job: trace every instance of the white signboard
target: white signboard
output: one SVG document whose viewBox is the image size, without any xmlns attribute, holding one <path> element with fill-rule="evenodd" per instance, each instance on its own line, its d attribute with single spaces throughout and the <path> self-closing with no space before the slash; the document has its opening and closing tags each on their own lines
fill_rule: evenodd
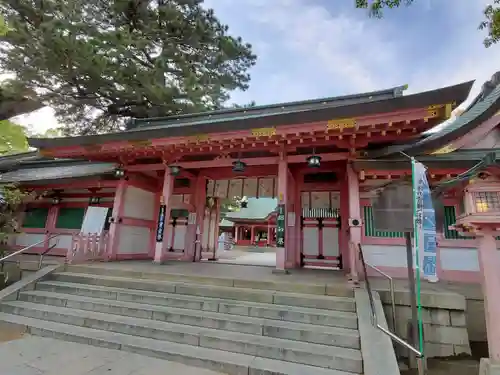
<svg viewBox="0 0 500 375">
<path fill-rule="evenodd" d="M 108 213 L 109 208 L 105 207 L 89 206 L 86 211 L 85 215 L 81 229 L 81 234 L 102 234 L 105 225 L 105 221 Z"/>
</svg>

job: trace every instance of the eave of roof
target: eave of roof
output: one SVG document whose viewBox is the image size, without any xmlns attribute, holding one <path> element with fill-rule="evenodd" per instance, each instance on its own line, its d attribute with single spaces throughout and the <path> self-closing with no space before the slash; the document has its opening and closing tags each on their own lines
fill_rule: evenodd
<svg viewBox="0 0 500 375">
<path fill-rule="evenodd" d="M 114 163 L 94 163 L 88 162 L 84 164 L 61 166 L 55 166 L 35 168 L 23 168 L 0 174 L 0 184 L 5 183 L 18 183 L 23 182 L 46 181 L 86 177 L 111 173 L 116 166 Z"/>
<path fill-rule="evenodd" d="M 497 160 L 500 160 L 500 148 L 488 149 L 461 149 L 446 154 L 426 155 L 424 154 L 415 156 L 415 159 L 429 167 L 442 168 L 467 168 L 476 164 L 483 159 L 486 154 L 494 152 Z M 394 154 L 383 158 L 371 159 L 359 159 L 352 162 L 354 167 L 357 171 L 375 169 L 393 170 L 410 169 L 410 163 L 409 159 L 399 154 Z"/>
<path fill-rule="evenodd" d="M 244 130 L 274 126 L 279 126 L 324 121 L 339 118 L 362 116 L 380 113 L 388 113 L 400 110 L 425 107 L 435 104 L 441 104 L 454 102 L 458 105 L 466 99 L 474 81 L 464 83 L 435 90 L 406 96 L 400 96 L 383 100 L 371 101 L 336 107 L 289 111 L 285 113 L 262 114 L 235 119 L 229 119 L 223 118 L 215 122 L 197 121 L 180 124 L 176 123 L 159 128 L 143 129 L 136 129 L 125 132 L 98 135 L 56 138 L 29 138 L 28 141 L 31 146 L 41 149 L 72 146 L 102 144 L 108 142 L 156 139 L 166 137 L 189 136 L 213 133 Z"/>
<path fill-rule="evenodd" d="M 176 125 L 206 122 L 212 123 L 221 120 L 234 120 L 264 115 L 271 115 L 292 112 L 342 106 L 372 101 L 376 101 L 395 98 L 401 96 L 407 85 L 386 89 L 363 93 L 307 100 L 273 104 L 250 107 L 231 109 L 227 109 L 175 116 L 152 118 L 134 119 L 133 122 L 136 127 L 144 129 L 147 128 L 168 127 L 170 125 Z"/>
<path fill-rule="evenodd" d="M 370 151 L 364 155 L 368 158 L 377 158 L 399 153 L 403 152 L 409 155 L 419 155 L 432 152 L 457 139 L 465 135 L 482 123 L 486 121 L 496 114 L 500 109 L 500 79 L 494 88 L 487 84 L 483 85 L 483 91 L 486 86 L 488 90 L 479 94 L 464 112 L 451 123 L 439 131 L 431 134 L 413 143 L 394 145 Z M 498 79 L 498 72 L 491 79 Z"/>
<path fill-rule="evenodd" d="M 36 159 L 40 157 L 38 151 L 27 151 L 29 152 L 24 152 L 12 154 L 9 154 L 0 156 L 0 170 L 20 163 L 24 161 Z"/>
</svg>

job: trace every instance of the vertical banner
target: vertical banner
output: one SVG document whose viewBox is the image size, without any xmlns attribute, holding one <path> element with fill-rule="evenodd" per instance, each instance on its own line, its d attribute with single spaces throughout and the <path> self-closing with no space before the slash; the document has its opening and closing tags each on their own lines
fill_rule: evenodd
<svg viewBox="0 0 500 375">
<path fill-rule="evenodd" d="M 286 223 L 285 214 L 286 216 L 285 209 L 285 205 L 281 203 L 278 207 L 276 226 L 276 241 L 277 247 L 285 247 L 285 221 Z"/>
<path fill-rule="evenodd" d="M 431 197 L 431 193 L 426 174 L 426 168 L 423 164 L 414 161 L 413 188 L 415 195 L 416 206 L 414 222 L 415 234 L 415 253 L 418 262 L 421 266 L 424 278 L 431 282 L 438 282 L 437 270 L 436 218 Z"/>
<path fill-rule="evenodd" d="M 156 235 L 156 242 L 161 242 L 163 241 L 164 233 L 165 219 L 166 209 L 166 205 L 162 204 L 163 205 L 160 205 Z"/>
</svg>

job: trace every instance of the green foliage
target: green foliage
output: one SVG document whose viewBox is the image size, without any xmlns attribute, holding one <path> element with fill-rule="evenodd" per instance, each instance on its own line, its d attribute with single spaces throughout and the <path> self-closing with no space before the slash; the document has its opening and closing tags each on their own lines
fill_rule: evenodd
<svg viewBox="0 0 500 375">
<path fill-rule="evenodd" d="M 254 101 L 249 102 L 251 103 L 241 105 L 237 104 L 233 104 L 232 107 L 233 108 L 238 109 L 251 108 L 256 106 L 256 102 Z"/>
<path fill-rule="evenodd" d="M 3 120 L 5 121 L 0 121 L 0 155 L 11 153 L 26 151 L 28 150 L 28 144 L 27 144 L 25 128 L 22 126 L 11 122 L 7 120 Z"/>
<path fill-rule="evenodd" d="M 250 79 L 247 72 L 257 58 L 252 54 L 250 45 L 228 34 L 228 27 L 220 23 L 212 11 L 201 7 L 202 0 L 46 0 L 42 1 L 22 0 L 3 0 L 0 4 L 0 13 L 12 29 L 1 39 L 8 48 L 0 48 L 0 68 L 14 73 L 27 87 L 44 89 L 43 101 L 54 108 L 61 122 L 67 125 L 65 132 L 69 134 L 86 134 L 111 131 L 123 128 L 125 119 L 131 117 L 141 118 L 189 113 L 221 108 L 232 90 L 246 90 Z"/>
<path fill-rule="evenodd" d="M 9 30 L 8 26 L 3 17 L 0 14 L 0 35 L 6 35 Z"/>
<path fill-rule="evenodd" d="M 487 5 L 484 11 L 485 20 L 479 25 L 479 29 L 485 29 L 488 31 L 488 35 L 484 40 L 484 44 L 487 48 L 500 41 L 500 0 L 493 0 L 492 4 Z M 369 9 L 369 15 L 380 19 L 383 15 L 383 11 L 386 7 L 390 9 L 399 7 L 402 5 L 411 5 L 416 0 L 355 0 L 356 8 Z"/>
<path fill-rule="evenodd" d="M 18 215 L 20 207 L 25 201 L 31 197 L 31 194 L 22 192 L 14 185 L 2 185 L 0 188 L 0 248 L 10 234 L 11 234 L 19 230 L 20 224 L 18 219 Z"/>
<path fill-rule="evenodd" d="M 479 27 L 481 29 L 488 29 L 488 37 L 484 41 L 485 46 L 489 47 L 493 44 L 500 42 L 500 0 L 494 0 L 494 3 L 489 5 L 485 8 L 484 13 L 486 20 L 481 23 Z"/>
</svg>

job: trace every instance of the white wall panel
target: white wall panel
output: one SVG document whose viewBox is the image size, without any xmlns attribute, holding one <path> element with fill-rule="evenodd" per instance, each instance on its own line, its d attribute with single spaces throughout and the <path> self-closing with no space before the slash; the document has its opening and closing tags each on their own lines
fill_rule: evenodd
<svg viewBox="0 0 500 375">
<path fill-rule="evenodd" d="M 137 218 L 141 219 L 152 220 L 156 218 L 155 207 L 155 193 L 150 192 L 139 188 L 128 186 L 125 192 L 124 213 L 125 217 Z"/>
<path fill-rule="evenodd" d="M 317 256 L 319 253 L 319 241 L 318 243 L 319 229 L 316 227 L 303 227 L 303 251 L 304 255 L 312 255 Z"/>
<path fill-rule="evenodd" d="M 330 227 L 322 227 L 323 253 L 324 256 L 337 256 L 340 254 L 339 249 L 339 229 Z"/>
<path fill-rule="evenodd" d="M 186 225 L 176 225 L 175 229 L 173 249 L 179 251 L 184 250 L 185 246 L 185 239 L 186 235 L 187 227 Z"/>
<path fill-rule="evenodd" d="M 49 240 L 49 247 L 57 243 L 56 248 L 64 248 L 68 249 L 71 248 L 72 240 L 73 236 L 71 235 L 60 235 L 56 237 Z"/>
<path fill-rule="evenodd" d="M 145 227 L 140 227 L 123 225 L 120 231 L 118 251 L 119 254 L 148 254 L 151 240 L 151 232 L 149 228 Z"/>
<path fill-rule="evenodd" d="M 16 236 L 15 244 L 18 246 L 29 246 L 34 244 L 45 239 L 45 234 L 23 233 L 21 233 Z M 42 244 L 35 246 L 38 247 L 43 247 L 43 242 Z"/>
<path fill-rule="evenodd" d="M 364 256 L 366 261 L 375 266 L 398 267 L 407 267 L 406 254 L 406 250 L 405 246 L 393 245 L 363 245 L 362 247 Z"/>
<path fill-rule="evenodd" d="M 479 271 L 478 251 L 474 248 L 441 248 L 440 251 L 441 266 L 443 270 L 471 271 Z"/>
</svg>

